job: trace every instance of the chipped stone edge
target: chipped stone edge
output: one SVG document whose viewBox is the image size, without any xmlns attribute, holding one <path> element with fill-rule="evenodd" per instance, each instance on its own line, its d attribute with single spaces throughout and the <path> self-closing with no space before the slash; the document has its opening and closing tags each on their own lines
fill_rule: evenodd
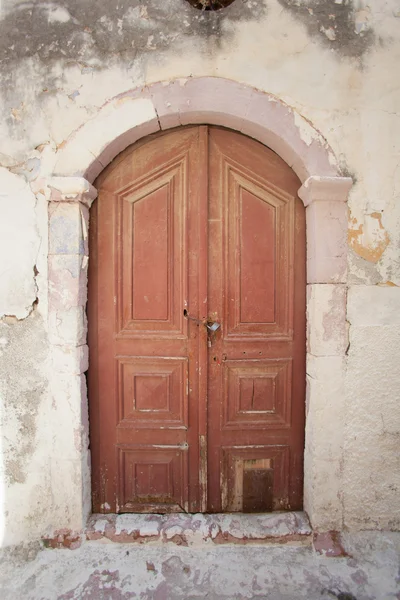
<svg viewBox="0 0 400 600">
<path fill-rule="evenodd" d="M 47 199 L 52 202 L 80 202 L 89 208 L 94 200 L 97 196 L 97 189 L 83 177 L 50 177 L 46 182 L 50 193 Z"/>
<path fill-rule="evenodd" d="M 347 202 L 349 192 L 353 184 L 352 178 L 348 177 L 314 176 L 309 176 L 297 193 L 303 202 L 305 207 L 309 206 L 312 202 L 319 201 Z"/>
<path fill-rule="evenodd" d="M 63 529 L 57 531 L 51 536 L 43 537 L 43 543 L 46 548 L 57 549 L 65 548 L 76 549 L 86 542 L 158 545 L 169 544 L 188 547 L 201 546 L 205 544 L 225 545 L 227 544 L 240 545 L 280 544 L 303 545 L 312 545 L 313 533 L 305 513 L 301 512 L 287 512 L 289 513 L 253 514 L 173 514 L 161 515 L 155 514 L 109 515 L 95 514 L 91 516 L 85 529 L 80 532 Z"/>
</svg>

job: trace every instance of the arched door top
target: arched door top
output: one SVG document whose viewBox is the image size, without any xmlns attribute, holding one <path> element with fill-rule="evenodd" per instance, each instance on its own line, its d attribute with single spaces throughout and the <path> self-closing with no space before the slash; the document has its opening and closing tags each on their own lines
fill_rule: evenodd
<svg viewBox="0 0 400 600">
<path fill-rule="evenodd" d="M 92 182 L 115 156 L 137 140 L 151 133 L 187 124 L 207 124 L 218 125 L 233 129 L 259 141 L 273 150 L 293 169 L 303 183 L 309 176 L 338 177 L 340 172 L 333 152 L 324 138 L 307 120 L 275 96 L 240 83 L 221 78 L 202 77 L 176 80 L 151 84 L 142 88 L 137 88 L 116 97 L 105 104 L 95 116 L 70 135 L 59 154 L 54 174 L 60 176 L 81 176 Z"/>
<path fill-rule="evenodd" d="M 214 78 L 201 78 L 155 84 L 120 96 L 110 101 L 92 118 L 71 135 L 58 152 L 54 169 L 40 172 L 31 185 L 34 192 L 45 196 L 49 202 L 49 311 L 48 320 L 53 364 L 61 366 L 54 369 L 54 388 L 61 394 L 64 386 L 74 413 L 74 427 L 81 427 L 87 436 L 87 418 L 85 408 L 87 401 L 85 375 L 87 360 L 85 305 L 87 289 L 87 235 L 89 223 L 88 208 L 98 192 L 91 184 L 102 170 L 118 153 L 138 139 L 150 133 L 192 122 L 218 124 L 238 130 L 268 145 L 290 165 L 303 183 L 298 193 L 306 206 L 307 264 L 307 281 L 309 288 L 307 299 L 308 326 L 307 337 L 308 358 L 314 379 L 325 381 L 325 356 L 334 357 L 337 365 L 341 365 L 348 343 L 348 329 L 346 320 L 347 232 L 348 223 L 346 201 L 352 182 L 350 178 L 342 177 L 332 152 L 321 135 L 305 120 L 276 98 L 238 83 Z M 305 479 L 304 504 L 313 524 L 336 528 L 335 514 L 340 515 L 340 509 L 327 519 L 321 503 L 326 482 L 314 480 L 315 466 L 327 448 L 321 439 L 315 440 L 316 413 L 321 408 L 321 385 L 309 386 L 305 457 Z M 81 500 L 63 526 L 80 529 L 90 512 L 90 483 L 87 444 L 83 443 L 74 465 L 75 480 L 80 482 Z M 339 382 L 332 393 L 327 380 L 331 401 L 340 407 L 342 392 Z M 80 264 L 79 277 L 71 278 L 71 265 Z M 321 328 L 321 317 L 330 314 L 329 328 Z M 337 366 L 339 381 L 344 374 Z M 64 374 L 60 381 L 59 371 Z"/>
</svg>

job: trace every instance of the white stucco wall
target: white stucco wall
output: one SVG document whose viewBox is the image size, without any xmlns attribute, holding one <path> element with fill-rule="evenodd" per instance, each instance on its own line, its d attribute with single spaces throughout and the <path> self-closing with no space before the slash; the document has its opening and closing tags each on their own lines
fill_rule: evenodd
<svg viewBox="0 0 400 600">
<path fill-rule="evenodd" d="M 70 416 L 63 403 L 67 386 L 61 375 L 59 390 L 48 389 L 49 374 L 47 316 L 47 198 L 40 181 L 51 174 L 68 137 L 97 114 L 106 101 L 131 89 L 177 78 L 184 81 L 202 76 L 224 77 L 275 95 L 313 125 L 327 141 L 343 172 L 355 179 L 349 200 L 348 284 L 340 292 L 347 307 L 349 345 L 344 354 L 333 347 L 311 356 L 308 367 L 309 384 L 321 401 L 309 424 L 310 448 L 328 440 L 310 472 L 313 487 L 324 491 L 313 498 L 314 526 L 321 528 L 398 528 L 400 523 L 400 455 L 398 451 L 400 428 L 399 356 L 400 310 L 400 90 L 397 73 L 400 56 L 400 17 L 396 0 L 373 0 L 369 3 L 302 0 L 297 7 L 291 0 L 237 0 L 228 8 L 215 14 L 196 11 L 183 0 L 134 2 L 116 7 L 109 2 L 21 3 L 15 0 L 3 0 L 0 10 L 0 268 L 1 436 L 2 442 L 3 544 L 14 544 L 36 538 L 57 527 L 76 527 L 74 512 L 80 491 L 72 476 L 77 445 L 65 440 L 65 451 L 58 432 L 68 418 L 76 430 L 79 415 Z M 323 341 L 327 329 L 336 326 L 313 311 L 314 329 Z M 299 118 L 301 136 L 309 144 L 312 130 Z M 95 147 L 102 133 L 94 130 L 88 148 Z M 319 295 L 330 291 L 314 289 L 312 301 L 318 305 Z"/>
</svg>

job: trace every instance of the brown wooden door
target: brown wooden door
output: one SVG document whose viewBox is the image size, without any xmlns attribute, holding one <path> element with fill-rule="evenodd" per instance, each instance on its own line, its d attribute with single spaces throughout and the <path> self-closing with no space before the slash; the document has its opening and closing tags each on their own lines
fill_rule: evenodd
<svg viewBox="0 0 400 600">
<path fill-rule="evenodd" d="M 88 314 L 90 357 L 89 386 L 93 495 L 94 512 L 257 511 L 301 508 L 304 429 L 305 351 L 305 238 L 304 209 L 296 193 L 300 182 L 288 166 L 269 149 L 239 134 L 212 126 L 184 128 L 146 139 L 123 152 L 96 181 L 99 195 L 91 210 Z"/>
</svg>

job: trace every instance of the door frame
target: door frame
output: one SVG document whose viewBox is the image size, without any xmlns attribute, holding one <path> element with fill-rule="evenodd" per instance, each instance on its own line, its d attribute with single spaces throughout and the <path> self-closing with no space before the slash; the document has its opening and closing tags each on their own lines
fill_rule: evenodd
<svg viewBox="0 0 400 600">
<path fill-rule="evenodd" d="M 91 512 L 91 493 L 88 406 L 85 373 L 88 367 L 87 327 L 86 318 L 89 209 L 97 193 L 91 182 L 120 151 L 149 134 L 187 124 L 220 125 L 240 132 L 259 141 L 273 150 L 291 166 L 302 182 L 298 194 L 306 208 L 307 264 L 307 348 L 306 435 L 304 459 L 304 507 L 314 528 L 340 529 L 343 515 L 341 477 L 345 359 L 348 342 L 346 315 L 347 277 L 347 199 L 352 183 L 351 178 L 342 176 L 332 151 L 320 133 L 306 120 L 272 95 L 229 80 L 203 77 L 155 84 L 131 91 L 110 101 L 92 118 L 70 136 L 59 153 L 52 174 L 43 173 L 37 180 L 41 183 L 36 193 L 44 193 L 49 202 L 48 323 L 54 377 L 50 384 L 54 404 L 69 407 L 57 413 L 64 436 L 75 441 L 57 477 L 70 482 L 68 494 L 60 486 L 55 503 L 65 507 L 65 522 L 58 525 L 75 530 L 83 529 Z"/>
</svg>

